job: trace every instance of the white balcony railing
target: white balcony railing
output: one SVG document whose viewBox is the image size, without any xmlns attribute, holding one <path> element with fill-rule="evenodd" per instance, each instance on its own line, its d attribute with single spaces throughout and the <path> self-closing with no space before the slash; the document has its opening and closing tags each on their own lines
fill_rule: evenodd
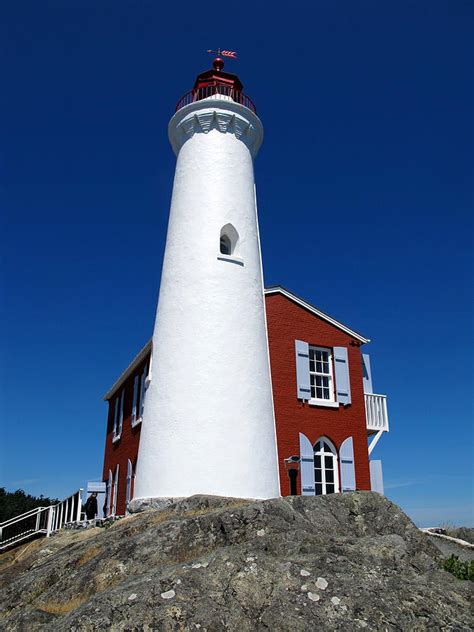
<svg viewBox="0 0 474 632">
<path fill-rule="evenodd" d="M 367 430 L 375 432 L 382 431 L 387 431 L 389 430 L 386 395 L 374 394 L 367 394 L 366 392 L 365 396 L 366 418 Z"/>
</svg>

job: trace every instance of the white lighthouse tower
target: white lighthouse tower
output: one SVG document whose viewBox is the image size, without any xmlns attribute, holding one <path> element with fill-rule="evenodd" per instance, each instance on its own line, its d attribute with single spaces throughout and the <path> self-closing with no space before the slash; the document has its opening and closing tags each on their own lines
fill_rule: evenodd
<svg viewBox="0 0 474 632">
<path fill-rule="evenodd" d="M 169 138 L 177 159 L 157 313 L 153 339 L 153 369 L 146 395 L 134 493 L 136 499 L 185 497 L 194 494 L 211 494 L 247 498 L 269 498 L 280 496 L 278 475 L 275 429 L 263 290 L 262 268 L 255 191 L 253 162 L 263 139 L 263 129 L 252 102 L 242 92 L 242 85 L 237 76 L 223 71 L 223 60 L 217 57 L 212 69 L 198 76 L 193 90 L 182 98 L 169 124 Z"/>
</svg>

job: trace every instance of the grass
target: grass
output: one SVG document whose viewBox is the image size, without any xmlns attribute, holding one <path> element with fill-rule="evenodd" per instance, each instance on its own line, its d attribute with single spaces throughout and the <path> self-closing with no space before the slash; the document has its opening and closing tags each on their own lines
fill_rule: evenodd
<svg viewBox="0 0 474 632">
<path fill-rule="evenodd" d="M 443 568 L 452 574 L 456 577 L 461 580 L 467 580 L 474 581 L 474 560 L 464 561 L 459 560 L 459 557 L 455 555 L 451 555 L 451 556 L 443 561 Z"/>
</svg>

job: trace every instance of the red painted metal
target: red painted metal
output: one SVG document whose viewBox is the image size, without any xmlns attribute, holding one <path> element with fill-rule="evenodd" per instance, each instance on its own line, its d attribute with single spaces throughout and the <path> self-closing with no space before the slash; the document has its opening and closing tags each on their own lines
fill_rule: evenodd
<svg viewBox="0 0 474 632">
<path fill-rule="evenodd" d="M 230 98 L 234 101 L 246 107 L 255 113 L 256 113 L 256 108 L 251 98 L 246 95 L 240 90 L 236 89 L 232 84 L 228 85 L 215 82 L 216 84 L 200 86 L 190 91 L 181 97 L 176 106 L 176 111 L 187 105 L 219 94 Z"/>
</svg>

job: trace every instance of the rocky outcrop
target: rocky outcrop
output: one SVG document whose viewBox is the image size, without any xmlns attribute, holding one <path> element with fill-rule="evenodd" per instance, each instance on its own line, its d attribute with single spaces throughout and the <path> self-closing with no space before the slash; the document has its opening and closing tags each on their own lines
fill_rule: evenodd
<svg viewBox="0 0 474 632">
<path fill-rule="evenodd" d="M 400 509 L 376 493 L 359 492 L 321 497 L 294 497 L 258 502 L 200 496 L 183 499 L 166 508 L 132 515 L 105 529 L 96 529 L 82 541 L 74 541 L 74 535 L 60 534 L 33 547 L 34 552 L 2 570 L 0 577 L 2 582 L 0 627 L 5 630 L 149 630 L 253 631 L 346 630 L 471 630 L 469 607 L 470 582 L 462 582 L 440 568 L 440 553 Z M 69 538 L 68 544 L 61 545 L 61 538 Z"/>
</svg>

